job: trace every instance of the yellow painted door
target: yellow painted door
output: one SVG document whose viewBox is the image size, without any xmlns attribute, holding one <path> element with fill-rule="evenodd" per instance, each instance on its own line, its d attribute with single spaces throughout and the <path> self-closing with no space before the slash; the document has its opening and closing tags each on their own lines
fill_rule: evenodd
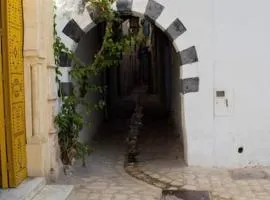
<svg viewBox="0 0 270 200">
<path fill-rule="evenodd" d="M 24 85 L 23 47 L 23 25 L 22 2 L 21 0 L 1 0 L 2 13 L 3 35 L 2 53 L 3 57 L 3 74 L 4 79 L 3 83 L 4 87 L 4 99 L 5 121 L 6 144 L 7 156 L 8 180 L 8 187 L 16 187 L 27 177 L 26 148 L 25 119 L 25 108 Z"/>
<path fill-rule="evenodd" d="M 0 187 L 3 188 L 7 188 L 8 186 L 7 168 L 6 163 L 7 163 L 6 156 L 6 147 L 5 132 L 4 111 L 3 86 L 3 81 L 2 54 L 2 34 L 1 21 L 0 24 Z"/>
</svg>

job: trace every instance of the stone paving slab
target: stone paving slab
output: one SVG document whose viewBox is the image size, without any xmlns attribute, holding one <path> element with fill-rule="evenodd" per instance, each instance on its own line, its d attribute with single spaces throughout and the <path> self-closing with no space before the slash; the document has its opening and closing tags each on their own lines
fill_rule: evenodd
<svg viewBox="0 0 270 200">
<path fill-rule="evenodd" d="M 47 185 L 31 200 L 67 200 L 67 199 L 70 195 L 73 189 L 73 186 L 71 185 Z"/>
<path fill-rule="evenodd" d="M 30 200 L 45 186 L 46 182 L 45 178 L 43 177 L 37 177 L 33 178 L 28 178 L 20 184 L 17 188 L 7 189 L 2 190 L 2 191 L 0 194 L 0 200 Z"/>
<path fill-rule="evenodd" d="M 201 191 L 183 190 L 184 191 L 178 190 L 174 191 L 172 190 L 165 190 L 162 192 L 162 196 L 161 200 L 210 200 L 210 196 L 208 191 Z"/>
<path fill-rule="evenodd" d="M 170 162 L 167 162 L 167 167 L 164 167 L 164 161 L 159 161 L 162 162 L 163 167 L 159 167 L 157 161 L 153 163 L 150 162 L 141 164 L 140 167 L 142 171 L 161 180 L 164 179 L 173 184 L 177 184 L 182 185 L 181 189 L 196 190 L 203 190 L 210 191 L 212 195 L 212 199 L 217 200 L 227 200 L 269 200 L 270 198 L 270 179 L 259 178 L 255 179 L 254 178 L 237 180 L 232 179 L 231 175 L 229 170 L 223 169 L 218 169 L 195 167 L 182 167 L 170 166 Z M 251 172 L 257 172 L 269 168 L 258 168 L 257 170 L 252 169 Z"/>
<path fill-rule="evenodd" d="M 230 174 L 232 179 L 237 180 L 248 180 L 265 179 L 270 179 L 269 175 L 264 169 L 254 168 L 246 168 L 242 169 L 236 169 L 230 170 Z"/>
</svg>

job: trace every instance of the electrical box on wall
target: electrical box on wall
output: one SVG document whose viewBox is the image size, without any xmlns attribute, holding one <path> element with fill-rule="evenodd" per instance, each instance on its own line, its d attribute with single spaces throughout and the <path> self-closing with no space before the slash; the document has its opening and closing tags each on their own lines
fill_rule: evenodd
<svg viewBox="0 0 270 200">
<path fill-rule="evenodd" d="M 229 116 L 233 114 L 233 96 L 234 98 L 233 90 L 215 89 L 214 92 L 214 111 L 215 116 Z"/>
</svg>

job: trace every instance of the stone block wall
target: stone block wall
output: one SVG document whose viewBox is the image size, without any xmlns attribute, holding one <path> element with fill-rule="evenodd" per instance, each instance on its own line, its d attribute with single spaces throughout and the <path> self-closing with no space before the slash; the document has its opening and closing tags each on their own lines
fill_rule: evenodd
<svg viewBox="0 0 270 200">
<path fill-rule="evenodd" d="M 26 111 L 27 152 L 28 174 L 30 176 L 50 176 L 50 172 L 54 170 L 54 176 L 58 175 L 61 164 L 59 157 L 59 152 L 57 135 L 57 131 L 54 125 L 54 116 L 56 115 L 57 107 L 57 87 L 55 81 L 55 65 L 53 53 L 53 2 L 42 0 L 29 0 L 23 1 L 24 19 L 24 58 Z"/>
</svg>

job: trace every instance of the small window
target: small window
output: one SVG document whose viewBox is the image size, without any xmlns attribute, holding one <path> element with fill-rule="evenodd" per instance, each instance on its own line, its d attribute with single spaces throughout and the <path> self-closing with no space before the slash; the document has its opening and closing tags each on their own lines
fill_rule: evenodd
<svg viewBox="0 0 270 200">
<path fill-rule="evenodd" d="M 225 91 L 216 91 L 216 96 L 219 97 L 225 97 Z"/>
</svg>

